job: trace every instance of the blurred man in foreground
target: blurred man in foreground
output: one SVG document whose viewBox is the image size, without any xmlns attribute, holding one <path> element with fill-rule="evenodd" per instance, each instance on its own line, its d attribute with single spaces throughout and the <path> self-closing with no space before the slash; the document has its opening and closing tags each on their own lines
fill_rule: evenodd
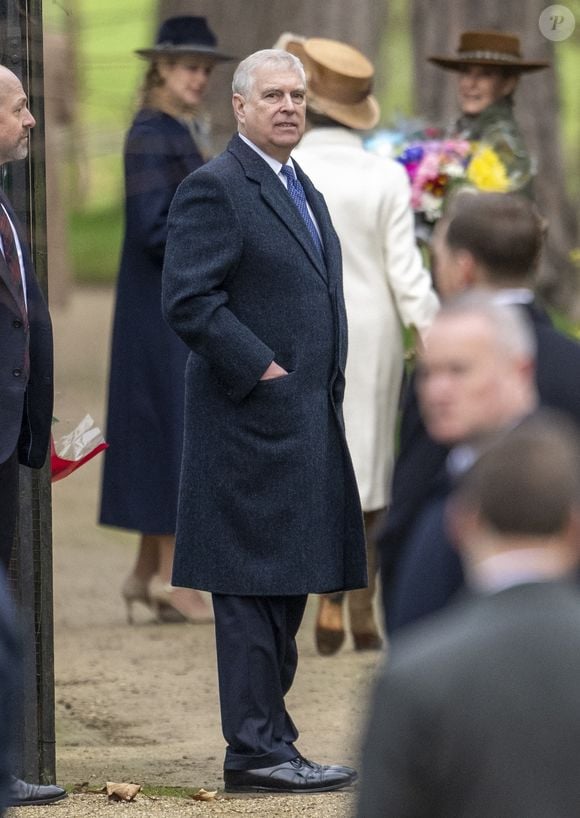
<svg viewBox="0 0 580 818">
<path fill-rule="evenodd" d="M 477 457 L 490 435 L 515 423 L 535 409 L 537 402 L 535 379 L 535 343 L 532 331 L 523 314 L 512 307 L 497 305 L 485 294 L 474 291 L 445 303 L 433 323 L 417 368 L 417 390 L 420 407 L 427 431 L 434 442 L 452 448 L 432 483 L 426 496 L 418 507 L 393 579 L 388 620 L 392 632 L 442 607 L 462 584 L 461 566 L 447 534 L 444 523 L 444 507 L 454 481 Z"/>
<path fill-rule="evenodd" d="M 523 197 L 481 193 L 458 195 L 449 214 L 438 225 L 434 240 L 437 286 L 443 300 L 476 288 L 485 291 L 493 302 L 502 305 L 510 305 L 530 320 L 536 344 L 535 375 L 541 404 L 567 412 L 580 425 L 580 379 L 573 374 L 580 370 L 580 345 L 553 328 L 548 315 L 534 297 L 533 285 L 542 245 L 542 224 L 533 205 Z M 429 598 L 415 611 L 408 605 L 404 620 L 392 617 L 393 584 L 414 528 L 418 510 L 426 503 L 444 465 L 449 446 L 429 437 L 419 412 L 414 378 L 407 393 L 401 426 L 400 447 L 393 480 L 393 496 L 385 530 L 380 538 L 382 588 L 388 631 L 392 632 L 397 626 L 444 605 L 461 583 L 461 570 L 456 556 L 452 555 L 454 577 L 431 577 Z M 443 592 L 437 596 L 433 593 L 439 586 Z"/>
<path fill-rule="evenodd" d="M 362 787 L 358 813 L 361 818 L 432 818 L 523 818 L 567 818 L 578 813 L 580 783 L 576 762 L 580 747 L 580 700 L 576 691 L 580 668 L 580 596 L 572 577 L 578 562 L 580 523 L 580 446 L 577 432 L 567 419 L 546 417 L 540 412 L 499 435 L 461 479 L 448 506 L 449 522 L 462 557 L 471 594 L 428 621 L 410 628 L 393 640 L 391 657 L 377 684 L 364 744 Z"/>
</svg>

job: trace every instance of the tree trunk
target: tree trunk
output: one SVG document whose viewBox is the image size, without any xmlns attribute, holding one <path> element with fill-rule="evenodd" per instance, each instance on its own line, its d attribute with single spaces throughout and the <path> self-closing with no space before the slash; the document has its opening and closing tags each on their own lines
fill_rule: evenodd
<svg viewBox="0 0 580 818">
<path fill-rule="evenodd" d="M 388 0 L 357 0 L 356 7 L 347 0 L 328 0 L 324 2 L 306 3 L 299 0 L 159 0 L 159 20 L 181 14 L 205 15 L 223 51 L 241 59 L 259 49 L 271 47 L 285 30 L 305 36 L 323 36 L 343 40 L 359 48 L 373 61 L 377 59 L 385 25 Z M 212 78 L 211 88 L 206 101 L 211 112 L 216 150 L 222 150 L 235 128 L 231 105 L 231 80 L 233 63 L 217 66 Z"/>
<path fill-rule="evenodd" d="M 534 187 L 538 207 L 548 220 L 549 230 L 539 282 L 541 293 L 555 306 L 568 310 L 578 298 L 578 275 L 570 260 L 570 251 L 578 245 L 578 223 L 575 211 L 567 197 L 565 189 L 565 172 L 560 138 L 558 77 L 556 66 L 547 70 L 522 76 L 516 94 L 516 116 L 531 153 L 537 160 L 537 175 Z M 541 35 L 538 25 L 540 14 L 546 6 L 545 0 L 487 0 L 486 4 L 475 0 L 438 0 L 436 15 L 431 0 L 413 0 L 414 77 L 418 112 L 434 123 L 444 123 L 454 119 L 458 112 L 454 83 L 450 74 L 426 61 L 430 54 L 455 54 L 461 31 L 490 28 L 517 33 L 521 40 L 524 58 L 547 59 L 554 65 L 556 55 L 553 43 Z"/>
</svg>

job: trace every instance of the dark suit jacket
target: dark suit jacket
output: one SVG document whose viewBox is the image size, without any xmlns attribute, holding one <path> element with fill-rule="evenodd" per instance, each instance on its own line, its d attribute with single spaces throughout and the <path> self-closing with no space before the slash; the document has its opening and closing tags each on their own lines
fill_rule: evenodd
<svg viewBox="0 0 580 818">
<path fill-rule="evenodd" d="M 462 574 L 459 560 L 442 526 L 433 525 L 427 538 L 424 517 L 437 517 L 437 507 L 444 503 L 445 465 L 448 448 L 432 441 L 427 434 L 420 415 L 413 378 L 406 396 L 401 429 L 401 447 L 394 471 L 392 501 L 387 517 L 385 529 L 379 539 L 383 593 L 387 624 L 390 631 L 428 612 L 439 609 L 460 586 Z M 574 375 L 580 371 L 580 345 L 554 329 L 547 314 L 534 303 L 523 307 L 530 320 L 537 340 L 537 383 L 541 404 L 565 412 L 580 426 L 580 379 Z M 427 570 L 417 573 L 417 568 L 428 547 L 439 552 L 433 559 L 439 568 L 427 575 Z M 413 575 L 417 575 L 417 585 L 413 586 Z"/>
<path fill-rule="evenodd" d="M 44 464 L 48 448 L 52 418 L 53 394 L 53 364 L 52 331 L 50 318 L 44 297 L 36 280 L 25 236 L 6 197 L 0 191 L 0 198 L 18 232 L 24 262 L 30 335 L 29 339 L 30 373 L 28 380 L 24 375 L 22 367 L 26 342 L 25 325 L 12 289 L 10 276 L 3 257 L 0 252 L 0 463 L 5 461 L 17 447 L 20 463 L 38 469 Z"/>
<path fill-rule="evenodd" d="M 363 747 L 363 771 L 358 815 L 362 818 L 568 818 L 580 813 L 580 779 L 577 760 L 580 747 L 580 698 L 577 685 L 580 672 L 580 599 L 577 588 L 561 583 L 539 583 L 515 587 L 490 596 L 469 598 L 393 639 L 388 665 L 378 679 Z"/>
<path fill-rule="evenodd" d="M 347 335 L 341 275 L 340 246 L 323 199 L 300 169 L 296 170 L 321 231 L 326 256 L 324 261 L 288 192 L 265 161 L 236 135 L 224 153 L 191 175 L 179 187 L 170 212 L 163 281 L 164 310 L 169 323 L 191 349 L 186 372 L 185 436 L 174 569 L 174 583 L 225 594 L 292 595 L 361 587 L 366 584 L 365 548 L 360 505 L 342 422 Z M 288 371 L 288 376 L 264 382 L 259 379 L 273 359 Z"/>
</svg>

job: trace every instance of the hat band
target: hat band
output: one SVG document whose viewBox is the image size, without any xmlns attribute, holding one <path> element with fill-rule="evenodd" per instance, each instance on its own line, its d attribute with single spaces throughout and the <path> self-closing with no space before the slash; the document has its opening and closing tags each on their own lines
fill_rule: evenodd
<svg viewBox="0 0 580 818">
<path fill-rule="evenodd" d="M 358 104 L 368 98 L 372 89 L 369 83 L 365 83 L 363 87 L 356 88 L 349 84 L 340 82 L 324 81 L 318 82 L 316 77 L 309 77 L 308 88 L 311 93 L 334 103 L 346 105 Z"/>
<path fill-rule="evenodd" d="M 458 59 L 472 59 L 493 60 L 504 61 L 508 63 L 517 63 L 521 62 L 521 58 L 517 56 L 512 55 L 502 52 L 498 52 L 482 50 L 478 50 L 474 51 L 458 51 Z"/>
</svg>

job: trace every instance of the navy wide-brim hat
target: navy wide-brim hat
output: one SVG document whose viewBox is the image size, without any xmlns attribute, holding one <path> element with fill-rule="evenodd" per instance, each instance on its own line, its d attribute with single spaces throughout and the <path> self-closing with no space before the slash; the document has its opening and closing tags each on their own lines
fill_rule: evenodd
<svg viewBox="0 0 580 818">
<path fill-rule="evenodd" d="M 191 54 L 198 54 L 206 56 L 218 62 L 232 60 L 237 58 L 222 53 L 217 50 L 217 38 L 211 30 L 205 17 L 197 16 L 179 16 L 169 18 L 162 23 L 157 34 L 155 46 L 145 49 L 135 50 L 139 56 L 149 59 L 158 55 L 184 56 Z"/>
</svg>

